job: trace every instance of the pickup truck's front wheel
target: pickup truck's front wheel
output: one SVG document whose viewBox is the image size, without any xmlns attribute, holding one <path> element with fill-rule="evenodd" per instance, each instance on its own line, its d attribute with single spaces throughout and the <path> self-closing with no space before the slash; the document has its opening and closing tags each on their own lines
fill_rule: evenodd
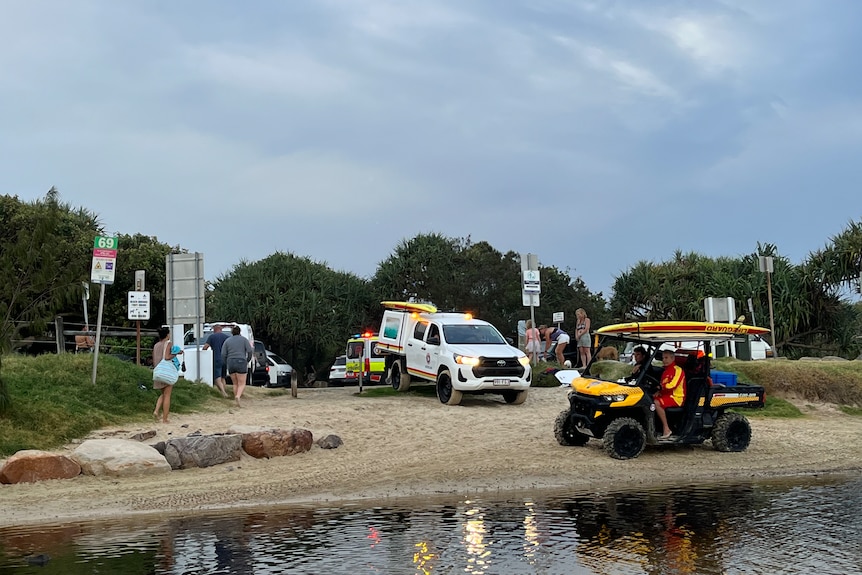
<svg viewBox="0 0 862 575">
<path fill-rule="evenodd" d="M 453 388 L 450 373 L 448 370 L 443 370 L 437 375 L 436 387 L 438 399 L 443 403 L 449 405 L 456 405 L 460 404 L 462 397 L 462 392 Z"/>
<path fill-rule="evenodd" d="M 527 398 L 528 390 L 506 390 L 502 392 L 502 395 L 507 404 L 519 405 L 524 403 Z"/>
<path fill-rule="evenodd" d="M 403 392 L 408 390 L 411 383 L 411 379 L 409 375 L 403 371 L 402 362 L 399 359 L 390 366 L 390 385 L 397 391 Z"/>
</svg>

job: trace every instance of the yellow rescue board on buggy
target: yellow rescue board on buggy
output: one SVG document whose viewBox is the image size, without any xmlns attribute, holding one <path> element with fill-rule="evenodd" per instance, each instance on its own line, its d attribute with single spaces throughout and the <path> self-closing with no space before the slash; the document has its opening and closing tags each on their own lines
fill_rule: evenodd
<svg viewBox="0 0 862 575">
<path fill-rule="evenodd" d="M 390 309 L 412 312 L 429 313 L 437 313 L 437 307 L 432 304 L 415 303 L 411 302 L 387 301 L 380 302 L 385 308 Z"/>
<path fill-rule="evenodd" d="M 656 341 L 716 340 L 726 339 L 741 335 L 756 335 L 768 333 L 769 329 L 753 325 L 690 321 L 652 321 L 650 322 L 630 322 L 605 326 L 596 330 L 596 335 L 620 335 L 633 336 L 643 340 Z"/>
</svg>

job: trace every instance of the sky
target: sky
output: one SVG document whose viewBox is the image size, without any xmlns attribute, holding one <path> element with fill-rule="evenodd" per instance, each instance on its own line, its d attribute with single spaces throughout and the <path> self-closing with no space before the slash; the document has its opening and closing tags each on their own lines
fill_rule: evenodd
<svg viewBox="0 0 862 575">
<path fill-rule="evenodd" d="M 862 2 L 851 0 L 650 0 L 258 0 L 252 3 L 229 0 L 0 0 L 0 192 L 30 202 L 56 185 L 64 202 L 96 212 L 107 233 L 144 234 L 203 255 L 206 279 L 217 280 L 241 261 L 255 262 L 281 250 L 368 278 L 402 241 L 427 233 L 488 242 L 500 252 L 535 253 L 541 262 L 582 278 L 590 290 L 610 296 L 614 279 L 640 261 L 665 261 L 678 251 L 733 257 L 756 252 L 758 242 L 776 244 L 779 254 L 798 264 L 862 216 L 858 190 L 862 174 L 862 33 Z"/>
</svg>

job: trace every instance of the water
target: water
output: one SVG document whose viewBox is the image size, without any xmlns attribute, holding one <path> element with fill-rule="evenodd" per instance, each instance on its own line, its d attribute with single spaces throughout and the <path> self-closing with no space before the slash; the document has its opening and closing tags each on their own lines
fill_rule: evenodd
<svg viewBox="0 0 862 575">
<path fill-rule="evenodd" d="M 506 497 L 476 496 L 435 500 L 403 500 L 381 507 L 359 504 L 336 507 L 295 507 L 184 518 L 136 520 L 0 529 L 0 574 L 55 574 L 191 575 L 307 573 L 312 574 L 447 574 L 737 574 L 816 573 L 820 575 L 860 573 L 862 562 L 862 477 L 842 477 L 789 482 L 677 487 L 638 492 L 542 493 Z"/>
</svg>

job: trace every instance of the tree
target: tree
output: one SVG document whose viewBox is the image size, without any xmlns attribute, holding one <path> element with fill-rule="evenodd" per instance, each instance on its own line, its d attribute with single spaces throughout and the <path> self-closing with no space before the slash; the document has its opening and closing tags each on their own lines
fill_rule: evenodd
<svg viewBox="0 0 862 575">
<path fill-rule="evenodd" d="M 222 320 L 250 323 L 255 331 L 255 336 L 297 366 L 320 369 L 343 351 L 349 336 L 373 325 L 373 318 L 379 303 L 365 280 L 352 274 L 333 271 L 325 265 L 287 253 L 277 252 L 255 263 L 241 262 L 214 282 L 208 316 Z"/>
<path fill-rule="evenodd" d="M 81 208 L 74 208 L 60 202 L 58 190 L 52 187 L 44 198 L 30 203 L 21 202 L 16 196 L 0 196 L 0 276 L 3 280 L 0 284 L 0 357 L 11 349 L 13 341 L 30 332 L 42 330 L 62 306 L 80 298 L 82 291 L 81 282 L 88 277 L 93 239 L 101 228 L 95 215 Z M 9 407 L 8 392 L 0 378 L 0 411 Z"/>
<path fill-rule="evenodd" d="M 518 319 L 527 317 L 522 298 L 522 281 L 519 255 L 513 252 L 502 254 L 485 241 L 473 243 L 469 237 L 461 239 L 448 238 L 438 234 L 424 234 L 401 242 L 390 257 L 380 264 L 372 283 L 383 299 L 426 301 L 433 302 L 440 310 L 465 310 L 495 325 L 506 335 L 515 336 Z M 573 321 L 577 307 L 584 307 L 596 327 L 607 318 L 606 306 L 601 294 L 591 294 L 580 278 L 572 280 L 567 272 L 563 272 L 554 267 L 540 267 L 542 288 L 541 307 L 536 321 L 550 324 L 552 311 L 562 311 Z"/>
</svg>

